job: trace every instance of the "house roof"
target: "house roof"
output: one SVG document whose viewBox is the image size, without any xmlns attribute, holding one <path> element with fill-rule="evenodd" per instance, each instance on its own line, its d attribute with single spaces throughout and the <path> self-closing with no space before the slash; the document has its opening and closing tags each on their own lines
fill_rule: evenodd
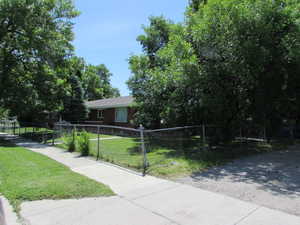
<svg viewBox="0 0 300 225">
<path fill-rule="evenodd" d="M 87 107 L 90 109 L 104 109 L 122 107 L 126 107 L 131 106 L 134 102 L 134 98 L 131 96 L 125 96 L 123 97 L 111 98 L 98 100 L 86 102 Z"/>
</svg>

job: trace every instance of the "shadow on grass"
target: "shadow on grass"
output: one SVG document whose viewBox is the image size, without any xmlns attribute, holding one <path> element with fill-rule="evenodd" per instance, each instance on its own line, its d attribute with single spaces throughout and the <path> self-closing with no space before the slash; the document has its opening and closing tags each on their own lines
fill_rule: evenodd
<svg viewBox="0 0 300 225">
<path fill-rule="evenodd" d="M 54 139 L 58 137 L 58 135 L 54 136 L 52 132 L 27 132 L 20 135 L 20 136 L 33 141 L 39 142 L 43 142 L 45 143 L 50 141 L 54 138 Z"/>
<path fill-rule="evenodd" d="M 174 156 L 180 156 L 184 155 L 189 156 L 192 152 L 196 152 L 199 148 L 199 140 L 197 139 L 189 138 L 181 139 L 159 138 L 145 138 L 145 148 L 148 154 L 149 153 L 153 153 L 158 152 L 162 149 L 168 150 L 170 155 L 171 154 Z M 142 150 L 141 147 L 141 141 L 139 138 L 136 138 L 132 139 L 135 144 L 135 146 L 128 148 L 127 151 L 131 154 L 140 154 Z"/>
<path fill-rule="evenodd" d="M 269 147 L 255 143 L 250 143 L 246 144 L 238 142 L 234 142 L 230 144 L 222 145 L 215 146 L 212 150 L 206 150 L 201 142 L 201 140 L 196 138 L 183 138 L 179 139 L 161 138 L 149 138 L 146 143 L 147 152 L 164 156 L 166 158 L 183 158 L 189 160 L 194 160 L 209 161 L 212 163 L 219 164 L 220 162 L 227 161 L 233 159 L 239 158 L 243 156 L 251 155 L 256 153 L 269 151 Z"/>
<path fill-rule="evenodd" d="M 220 166 L 232 161 L 238 159 L 257 154 L 270 152 L 272 149 L 271 145 L 265 143 L 251 142 L 246 143 L 235 141 L 229 144 L 221 144 L 210 149 L 204 148 L 199 138 L 167 139 L 169 138 L 154 138 L 147 140 L 146 145 L 148 158 L 150 158 L 149 163 L 148 171 L 156 170 L 159 174 L 161 172 L 155 168 L 166 168 L 162 170 L 167 170 L 175 175 L 180 175 L 180 173 L 188 172 L 202 171 L 211 167 Z"/>
<path fill-rule="evenodd" d="M 15 147 L 16 145 L 11 142 L 7 140 L 4 140 L 4 139 L 0 137 L 0 147 Z"/>
</svg>

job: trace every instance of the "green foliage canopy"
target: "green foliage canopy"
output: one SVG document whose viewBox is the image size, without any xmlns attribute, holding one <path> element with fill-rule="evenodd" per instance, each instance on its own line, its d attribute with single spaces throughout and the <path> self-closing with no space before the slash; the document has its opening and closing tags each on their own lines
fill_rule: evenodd
<svg viewBox="0 0 300 225">
<path fill-rule="evenodd" d="M 65 97 L 64 102 L 63 119 L 69 121 L 73 122 L 74 121 L 82 121 L 86 119 L 87 119 L 88 114 L 88 110 L 85 104 L 84 98 L 84 94 L 83 90 L 79 77 L 78 77 L 74 75 L 70 77 L 71 91 L 71 95 Z"/>
<path fill-rule="evenodd" d="M 12 115 L 17 115 L 20 120 L 31 121 L 43 120 L 46 114 L 50 112 L 59 112 L 63 111 L 66 104 L 66 99 L 72 98 L 73 85 L 71 81 L 75 75 L 78 77 L 79 86 L 83 86 L 83 94 L 84 100 L 90 100 L 100 98 L 110 97 L 119 95 L 118 90 L 111 87 L 109 79 L 111 75 L 104 65 L 96 66 L 86 65 L 84 59 L 74 56 L 74 49 L 72 43 L 74 37 L 73 30 L 73 19 L 80 14 L 75 8 L 72 0 L 0 0 L 0 102 L 0 108 L 9 109 Z"/>
<path fill-rule="evenodd" d="M 72 19 L 79 14 L 73 5 L 71 0 L 0 0 L 0 43 L 1 47 L 0 52 L 0 95 L 1 103 L 5 107 L 11 109 L 12 113 L 24 112 L 22 114 L 28 114 L 45 110 L 50 110 L 57 109 L 59 105 L 56 99 L 66 74 L 58 73 L 64 65 L 65 59 L 74 51 L 71 42 L 73 39 L 72 27 L 73 27 Z"/>
<path fill-rule="evenodd" d="M 85 98 L 89 100 L 95 100 L 99 99 L 116 97 L 120 96 L 119 90 L 111 86 L 110 79 L 112 75 L 105 65 L 101 64 L 96 66 L 92 65 L 86 65 L 83 75 L 82 79 L 84 88 L 85 90 Z"/>
<path fill-rule="evenodd" d="M 129 87 L 135 97 L 140 110 L 137 118 L 139 123 L 151 126 L 161 126 L 161 120 L 166 125 L 198 124 L 203 122 L 218 125 L 224 127 L 223 134 L 224 139 L 230 139 L 234 130 L 249 119 L 262 126 L 266 126 L 271 130 L 284 119 L 299 119 L 299 88 L 300 26 L 299 1 L 295 0 L 220 0 L 198 1 L 191 1 L 187 10 L 184 24 L 175 24 L 160 17 L 155 19 L 160 22 L 160 26 L 152 22 L 155 18 L 150 18 L 150 26 L 145 29 L 145 34 L 141 40 L 152 40 L 141 42 L 145 54 L 137 56 L 132 56 L 129 61 L 133 75 L 128 82 Z M 148 50 L 152 46 L 158 46 L 155 50 L 155 54 Z M 165 40 L 163 46 L 160 40 Z"/>
</svg>

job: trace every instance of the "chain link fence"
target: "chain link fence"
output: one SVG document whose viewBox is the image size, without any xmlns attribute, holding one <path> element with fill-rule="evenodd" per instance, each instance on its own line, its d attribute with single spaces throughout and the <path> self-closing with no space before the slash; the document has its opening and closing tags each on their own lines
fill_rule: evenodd
<svg viewBox="0 0 300 225">
<path fill-rule="evenodd" d="M 89 155 L 93 156 L 97 159 L 112 163 L 124 167 L 129 168 L 144 173 L 146 165 L 144 161 L 146 157 L 144 153 L 143 143 L 145 142 L 143 135 L 144 133 L 144 128 L 137 129 L 122 127 L 99 125 L 71 124 L 63 123 L 57 123 L 54 127 L 55 139 L 54 144 L 65 149 L 69 149 L 72 143 L 78 146 L 77 151 L 81 151 L 80 146 L 83 136 L 87 136 L 89 151 Z"/>
<path fill-rule="evenodd" d="M 54 137 L 54 130 L 46 123 L 37 123 L 23 122 L 19 122 L 16 120 L 0 120 L 0 132 L 7 133 L 7 134 L 16 135 L 36 141 L 42 143 L 46 144 L 50 142 Z"/>
<path fill-rule="evenodd" d="M 45 123 L 28 123 L 6 120 L 8 121 L 0 121 L 0 131 L 6 133 L 17 135 L 46 144 L 53 145 L 67 150 L 80 152 L 84 155 L 89 155 L 94 157 L 98 160 L 104 161 L 140 172 L 144 174 L 157 171 L 161 174 L 168 173 L 171 168 L 178 167 L 184 167 L 186 162 L 192 163 L 208 157 L 214 157 L 208 152 L 212 152 L 218 144 L 220 135 L 224 131 L 222 127 L 205 125 L 180 127 L 150 130 L 144 129 L 141 125 L 138 129 L 114 126 L 100 125 L 61 123 L 57 123 L 52 127 Z M 236 141 L 265 140 L 265 131 L 260 127 L 255 127 L 253 130 L 248 127 L 244 127 L 235 132 Z M 88 152 L 83 152 L 84 147 Z"/>
<path fill-rule="evenodd" d="M 196 159 L 198 155 L 209 148 L 205 134 L 205 126 L 186 126 L 184 127 L 179 127 L 162 129 L 150 130 L 145 130 L 145 145 L 147 160 L 147 172 L 159 170 L 161 174 L 162 173 L 168 173 L 168 169 L 175 167 L 180 166 L 180 161 Z"/>
</svg>

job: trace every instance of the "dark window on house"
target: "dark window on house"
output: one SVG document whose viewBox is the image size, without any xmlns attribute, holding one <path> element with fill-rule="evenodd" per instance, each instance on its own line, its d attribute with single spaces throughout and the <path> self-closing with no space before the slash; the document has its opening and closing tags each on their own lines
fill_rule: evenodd
<svg viewBox="0 0 300 225">
<path fill-rule="evenodd" d="M 103 114 L 103 110 L 97 110 L 97 119 L 102 121 L 104 118 Z"/>
</svg>

